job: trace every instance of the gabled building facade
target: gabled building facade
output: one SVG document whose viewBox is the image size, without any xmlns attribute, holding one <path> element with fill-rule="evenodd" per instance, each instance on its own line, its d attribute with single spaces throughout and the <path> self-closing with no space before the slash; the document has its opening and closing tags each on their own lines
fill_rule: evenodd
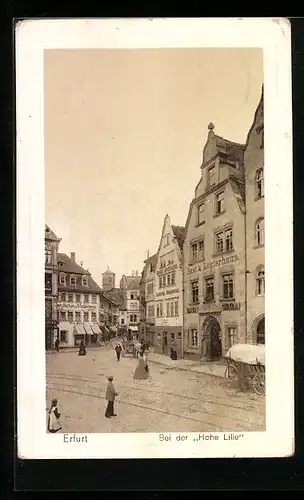
<svg viewBox="0 0 304 500">
<path fill-rule="evenodd" d="M 142 274 L 140 293 L 141 321 L 141 337 L 146 341 L 152 344 L 154 343 L 155 335 L 155 288 L 156 276 L 155 272 L 156 268 L 157 254 L 147 258 L 144 262 L 144 268 Z"/>
<path fill-rule="evenodd" d="M 126 315 L 125 314 L 126 326 L 129 337 L 139 338 L 140 314 L 139 302 L 140 298 L 140 284 L 141 276 L 139 276 L 138 271 L 134 271 L 132 276 L 123 275 L 120 282 L 120 287 L 123 292 Z"/>
<path fill-rule="evenodd" d="M 155 300 L 155 325 L 152 330 L 153 334 L 153 343 L 157 352 L 170 355 L 171 347 L 176 350 L 179 357 L 182 357 L 183 345 L 183 340 L 182 336 L 183 328 L 183 256 L 182 252 L 184 240 L 184 227 L 172 225 L 169 215 L 165 216 L 158 251 L 156 255 L 155 270 Z"/>
<path fill-rule="evenodd" d="M 195 190 L 195 196 L 190 205 L 186 226 L 184 248 L 184 357 L 209 360 L 221 358 L 233 343 L 246 341 L 245 260 L 245 209 L 244 146 L 227 140 L 214 134 L 214 125 L 210 123 L 208 137 L 203 153 L 203 161 L 201 165 L 201 176 Z"/>
<path fill-rule="evenodd" d="M 58 284 L 59 298 L 58 302 L 59 328 L 59 339 L 61 347 L 68 347 L 77 346 L 82 340 L 87 344 L 93 344 L 97 345 L 100 341 L 101 331 L 99 327 L 100 315 L 100 309 L 102 290 L 92 278 L 90 272 L 76 263 L 75 253 L 71 253 L 70 257 L 63 253 L 58 253 Z"/>
<path fill-rule="evenodd" d="M 246 275 L 247 283 L 247 318 L 248 342 L 256 344 L 265 344 L 265 305 L 264 301 L 265 287 L 264 250 L 264 139 L 263 91 L 261 99 L 256 111 L 251 129 L 248 134 L 244 158 L 245 166 L 246 206 L 246 238 L 247 260 L 247 271 Z"/>
<path fill-rule="evenodd" d="M 46 224 L 44 237 L 45 241 L 45 346 L 46 350 L 53 349 L 55 340 L 58 334 L 58 317 L 57 312 L 58 290 L 58 249 L 60 241 L 61 241 L 51 229 Z"/>
</svg>

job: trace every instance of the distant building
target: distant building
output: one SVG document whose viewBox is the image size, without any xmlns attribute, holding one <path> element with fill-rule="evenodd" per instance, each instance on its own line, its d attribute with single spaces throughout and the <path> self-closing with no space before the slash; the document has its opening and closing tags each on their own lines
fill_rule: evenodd
<svg viewBox="0 0 304 500">
<path fill-rule="evenodd" d="M 49 226 L 45 225 L 45 232 L 44 236 L 45 242 L 45 348 L 48 350 L 54 348 L 54 343 L 57 336 L 58 328 L 57 303 L 58 297 L 58 248 L 61 240 L 56 235 L 50 228 Z"/>
<path fill-rule="evenodd" d="M 185 234 L 184 227 L 171 225 L 170 217 L 166 215 L 163 225 L 161 239 L 155 261 L 154 287 L 152 289 L 152 282 L 146 284 L 147 316 L 147 322 L 150 318 L 149 306 L 151 309 L 151 316 L 155 308 L 155 326 L 151 329 L 153 333 L 153 343 L 157 352 L 169 355 L 171 351 L 171 347 L 177 351 L 179 357 L 183 356 L 183 341 L 182 337 L 183 329 L 183 257 L 182 253 Z M 153 296 L 150 306 L 148 298 L 153 289 Z"/>
<path fill-rule="evenodd" d="M 184 352 L 185 358 L 208 359 L 217 359 L 225 354 L 231 345 L 237 342 L 246 342 L 246 301 L 245 264 L 246 260 L 245 247 L 245 210 L 244 145 L 229 141 L 215 134 L 214 125 L 210 123 L 207 142 L 204 148 L 200 179 L 195 190 L 195 196 L 191 203 L 186 224 L 186 234 L 184 248 Z"/>
<path fill-rule="evenodd" d="M 110 270 L 108 266 L 108 269 L 103 273 L 102 274 L 102 290 L 105 291 L 110 291 L 114 289 L 115 289 L 115 273 L 111 271 Z"/>
<path fill-rule="evenodd" d="M 244 157 L 245 169 L 246 201 L 246 237 L 247 259 L 246 277 L 247 285 L 247 328 L 248 332 L 247 339 L 248 343 L 261 344 L 265 344 L 265 305 L 264 301 L 265 287 L 264 246 L 264 139 L 263 91 L 261 98 L 255 114 L 252 126 L 248 134 Z"/>
<path fill-rule="evenodd" d="M 102 290 L 92 278 L 90 272 L 76 263 L 75 253 L 71 253 L 70 257 L 63 253 L 58 253 L 59 275 L 58 280 L 59 296 L 58 307 L 59 319 L 60 346 L 69 347 L 80 344 L 81 339 L 87 344 L 96 344 L 100 341 L 101 333 L 99 326 Z"/>
<path fill-rule="evenodd" d="M 140 289 L 140 284 L 141 276 L 139 276 L 138 271 L 134 271 L 132 276 L 123 275 L 120 282 L 120 287 L 123 292 L 126 315 L 125 317 L 126 321 L 126 325 L 129 335 L 135 337 L 139 337 L 140 313 L 139 307 Z"/>
<path fill-rule="evenodd" d="M 145 260 L 140 283 L 140 327 L 141 337 L 153 344 L 155 339 L 155 286 L 156 277 L 155 270 L 157 254 L 155 254 Z"/>
</svg>

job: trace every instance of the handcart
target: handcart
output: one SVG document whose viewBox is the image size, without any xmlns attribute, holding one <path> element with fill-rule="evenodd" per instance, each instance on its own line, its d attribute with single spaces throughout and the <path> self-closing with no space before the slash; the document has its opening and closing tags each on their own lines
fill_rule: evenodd
<svg viewBox="0 0 304 500">
<path fill-rule="evenodd" d="M 228 351 L 225 357 L 227 362 L 227 366 L 225 372 L 226 383 L 234 387 L 239 386 L 242 391 L 252 388 L 258 395 L 265 395 L 265 345 L 238 344 L 234 344 Z"/>
</svg>

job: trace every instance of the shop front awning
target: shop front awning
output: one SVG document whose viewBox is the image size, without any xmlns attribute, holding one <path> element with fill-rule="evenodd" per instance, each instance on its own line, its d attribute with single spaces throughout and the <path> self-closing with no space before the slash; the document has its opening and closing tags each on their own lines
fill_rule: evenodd
<svg viewBox="0 0 304 500">
<path fill-rule="evenodd" d="M 94 323 L 92 325 L 91 323 L 91 328 L 94 334 L 100 334 L 101 332 L 101 331 L 98 325 Z"/>
<path fill-rule="evenodd" d="M 135 331 L 138 332 L 138 327 L 134 326 L 132 326 L 130 325 L 129 327 L 131 331 Z"/>
<path fill-rule="evenodd" d="M 84 327 L 85 331 L 88 335 L 92 335 L 93 333 L 91 326 L 89 323 L 84 323 Z"/>
<path fill-rule="evenodd" d="M 74 335 L 85 335 L 86 331 L 85 333 L 84 325 L 82 324 L 78 324 L 74 325 Z"/>
</svg>

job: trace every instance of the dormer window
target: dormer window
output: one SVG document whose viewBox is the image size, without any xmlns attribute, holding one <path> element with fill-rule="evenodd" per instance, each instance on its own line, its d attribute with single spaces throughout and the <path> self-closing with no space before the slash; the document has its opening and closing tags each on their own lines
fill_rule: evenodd
<svg viewBox="0 0 304 500">
<path fill-rule="evenodd" d="M 212 166 L 212 167 L 208 169 L 208 186 L 209 188 L 215 185 L 216 183 L 216 171 L 215 166 Z"/>
<path fill-rule="evenodd" d="M 60 284 L 65 286 L 66 284 L 66 277 L 65 273 L 60 273 L 59 280 L 59 282 Z"/>
<path fill-rule="evenodd" d="M 197 210 L 197 224 L 201 224 L 205 221 L 204 208 L 204 203 L 198 205 Z"/>
<path fill-rule="evenodd" d="M 88 280 L 87 276 L 82 276 L 82 286 L 88 286 Z"/>
<path fill-rule="evenodd" d="M 71 275 L 70 278 L 70 285 L 72 286 L 76 285 L 76 279 L 75 275 Z"/>
</svg>

